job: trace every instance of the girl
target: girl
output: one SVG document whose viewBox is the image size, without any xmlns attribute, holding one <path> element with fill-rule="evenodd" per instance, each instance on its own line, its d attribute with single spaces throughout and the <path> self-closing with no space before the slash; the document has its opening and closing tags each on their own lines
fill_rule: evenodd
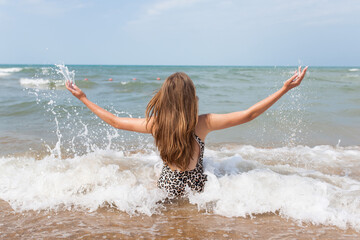
<svg viewBox="0 0 360 240">
<path fill-rule="evenodd" d="M 244 111 L 235 112 L 224 114 L 208 114 L 198 115 L 198 100 L 196 93 L 195 87 L 189 76 L 181 72 L 174 73 L 167 78 L 160 89 L 150 101 L 147 106 L 146 111 L 146 117 L 142 119 L 136 118 L 128 118 L 118 117 L 100 107 L 88 100 L 85 94 L 74 84 L 66 81 L 66 88 L 76 97 L 81 101 L 95 114 L 107 123 L 116 128 L 125 130 L 152 134 L 164 165 L 158 183 L 158 187 L 166 190 L 169 196 L 180 196 L 184 194 L 187 188 L 200 192 L 203 190 L 207 177 L 203 171 L 203 163 L 204 141 L 208 133 L 212 131 L 231 127 L 251 121 L 264 112 L 292 88 L 299 86 L 307 71 L 307 66 L 302 71 L 300 66 L 297 72 L 296 70 L 294 75 L 285 82 L 282 88 L 273 94 Z"/>
</svg>

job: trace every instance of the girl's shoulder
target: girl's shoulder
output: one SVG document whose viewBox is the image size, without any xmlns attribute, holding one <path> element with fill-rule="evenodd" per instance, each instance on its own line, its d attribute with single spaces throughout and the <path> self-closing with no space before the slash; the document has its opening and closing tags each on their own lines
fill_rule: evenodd
<svg viewBox="0 0 360 240">
<path fill-rule="evenodd" d="M 208 121 L 210 114 L 208 113 L 206 114 L 202 114 L 198 116 L 198 123 L 197 125 L 206 127 L 208 123 Z"/>
<path fill-rule="evenodd" d="M 204 141 L 205 141 L 205 137 L 206 137 L 209 131 L 208 130 L 208 115 L 210 114 L 203 114 L 198 116 L 198 122 L 195 128 L 195 133 L 198 137 Z"/>
</svg>

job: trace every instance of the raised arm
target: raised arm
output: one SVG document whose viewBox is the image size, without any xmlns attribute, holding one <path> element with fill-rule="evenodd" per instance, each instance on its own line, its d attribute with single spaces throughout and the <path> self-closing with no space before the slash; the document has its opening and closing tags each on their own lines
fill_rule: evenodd
<svg viewBox="0 0 360 240">
<path fill-rule="evenodd" d="M 291 89 L 297 86 L 299 86 L 307 71 L 307 67 L 305 67 L 302 72 L 299 66 L 299 70 L 295 72 L 293 76 L 286 81 L 281 89 L 259 102 L 247 109 L 247 110 L 225 114 L 207 114 L 202 116 L 201 118 L 204 119 L 204 123 L 205 127 L 201 128 L 207 133 L 213 131 L 227 128 L 248 122 L 254 119 L 260 115 L 273 105 L 277 101 L 286 93 Z"/>
<path fill-rule="evenodd" d="M 70 83 L 67 81 L 65 85 L 68 90 L 76 97 L 82 102 L 95 114 L 104 121 L 112 126 L 116 128 L 125 130 L 138 132 L 143 133 L 150 133 L 150 130 L 146 126 L 146 121 L 143 117 L 142 119 L 136 118 L 130 118 L 118 117 L 109 112 L 87 99 L 86 94 L 74 84 Z"/>
</svg>

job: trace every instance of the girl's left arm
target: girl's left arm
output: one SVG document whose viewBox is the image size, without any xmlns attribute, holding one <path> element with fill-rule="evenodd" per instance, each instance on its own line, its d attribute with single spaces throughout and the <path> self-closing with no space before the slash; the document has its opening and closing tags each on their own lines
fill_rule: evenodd
<svg viewBox="0 0 360 240">
<path fill-rule="evenodd" d="M 281 89 L 259 102 L 255 104 L 246 110 L 242 111 L 229 113 L 225 114 L 206 114 L 201 116 L 201 119 L 203 119 L 203 125 L 205 126 L 202 131 L 204 136 L 211 131 L 223 129 L 231 127 L 248 122 L 254 119 L 260 115 L 264 112 L 269 108 L 291 89 L 295 87 L 299 86 L 307 71 L 307 67 L 305 67 L 302 72 L 299 66 L 299 71 L 294 73 L 292 77 L 286 81 Z"/>
<path fill-rule="evenodd" d="M 109 112 L 92 102 L 86 97 L 85 93 L 74 84 L 66 82 L 66 88 L 76 97 L 82 102 L 95 114 L 104 121 L 112 126 L 116 128 L 125 130 L 138 132 L 143 133 L 150 133 L 150 123 L 147 127 L 146 119 L 142 118 L 132 118 L 118 117 Z"/>
</svg>

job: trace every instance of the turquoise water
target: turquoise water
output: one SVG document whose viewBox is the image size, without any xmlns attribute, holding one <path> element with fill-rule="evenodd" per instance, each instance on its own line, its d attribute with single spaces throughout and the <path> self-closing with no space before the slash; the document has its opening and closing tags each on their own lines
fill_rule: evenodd
<svg viewBox="0 0 360 240">
<path fill-rule="evenodd" d="M 106 126 L 69 93 L 64 87 L 63 77 L 56 73 L 54 65 L 0 65 L 0 149 L 1 155 L 31 153 L 47 151 L 48 147 L 53 148 L 58 141 L 61 133 L 61 143 L 64 148 L 69 148 L 72 140 L 78 146 L 82 140 L 73 138 L 82 134 L 87 129 L 86 141 L 102 148 L 109 145 L 109 135 L 117 134 L 112 139 L 111 148 L 115 149 L 130 145 L 140 145 L 152 140 L 146 135 L 129 133 Z M 307 76 L 300 87 L 291 91 L 263 115 L 249 123 L 226 130 L 210 133 L 207 143 L 227 143 L 248 144 L 258 147 L 270 147 L 304 145 L 308 146 L 325 145 L 338 145 L 345 146 L 360 145 L 360 68 L 353 67 L 310 67 Z M 159 88 L 166 77 L 175 71 L 184 71 L 192 78 L 197 88 L 201 113 L 223 113 L 244 110 L 279 89 L 284 81 L 290 76 L 295 67 L 245 67 L 223 66 L 86 66 L 70 65 L 68 70 L 74 70 L 78 86 L 84 90 L 90 100 L 120 116 L 144 117 L 144 110 L 154 91 Z M 81 154 L 85 150 L 80 147 L 77 154 Z M 107 81 L 110 77 L 114 81 Z"/>
</svg>

